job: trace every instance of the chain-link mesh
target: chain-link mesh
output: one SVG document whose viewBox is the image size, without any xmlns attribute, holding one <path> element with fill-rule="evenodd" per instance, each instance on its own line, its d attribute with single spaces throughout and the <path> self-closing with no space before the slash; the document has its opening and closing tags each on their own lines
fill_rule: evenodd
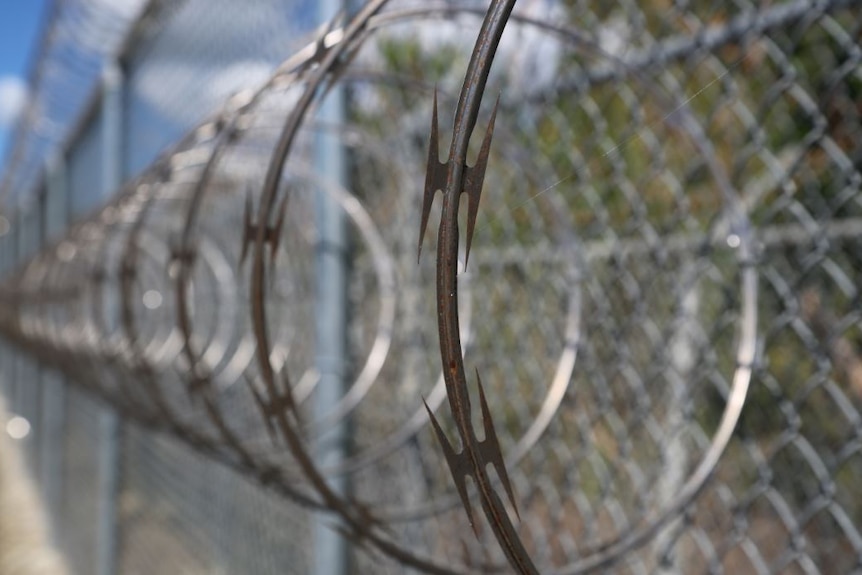
<svg viewBox="0 0 862 575">
<path fill-rule="evenodd" d="M 313 3 L 306 1 L 285 3 L 277 0 L 255 0 L 252 4 L 227 1 L 184 0 L 178 3 L 168 3 L 154 15 L 151 23 L 140 31 L 122 61 L 127 80 L 124 86 L 124 121 L 130 137 L 124 151 L 124 171 L 133 176 L 150 164 L 159 152 L 176 142 L 188 128 L 201 121 L 228 97 L 239 91 L 256 87 L 267 78 L 278 63 L 302 44 L 313 23 Z"/>
<path fill-rule="evenodd" d="M 57 525 L 59 546 L 66 556 L 69 567 L 76 573 L 95 573 L 97 563 L 96 554 L 99 522 L 100 484 L 100 471 L 99 444 L 101 440 L 100 420 L 104 415 L 102 407 L 84 394 L 70 390 L 66 405 L 66 424 L 63 450 L 62 487 L 62 507 Z"/>
<path fill-rule="evenodd" d="M 517 537 L 541 572 L 842 573 L 862 571 L 862 508 L 857 497 L 862 468 L 862 336 L 859 310 L 862 54 L 858 9 L 853 2 L 521 2 L 506 25 L 485 92 L 500 100 L 469 262 L 461 244 L 457 300 L 474 426 L 481 427 L 478 373 L 518 503 Z M 507 562 L 473 492 L 474 537 L 422 399 L 452 439 L 459 431 L 448 410 L 437 345 L 442 313 L 434 306 L 438 216 L 433 209 L 419 262 L 416 257 L 433 101 L 439 102 L 440 139 L 448 143 L 461 84 L 486 6 L 391 3 L 356 27 L 332 28 L 315 47 L 284 63 L 257 93 L 234 98 L 128 185 L 101 213 L 76 227 L 6 282 L 5 334 L 107 400 L 130 422 L 123 431 L 119 523 L 121 572 L 309 572 L 312 512 L 325 516 L 355 542 L 352 557 L 357 572 L 473 572 L 501 567 Z M 134 47 L 128 65 L 132 99 L 144 94 L 146 81 L 167 82 L 165 108 L 127 119 L 131 131 L 166 142 L 151 114 L 197 119 L 201 98 L 223 96 L 251 78 L 232 74 L 230 87 L 178 104 L 185 85 L 213 85 L 230 64 L 283 57 L 284 46 L 238 21 L 241 50 L 224 57 L 195 34 L 213 38 L 206 24 L 180 36 L 197 1 L 165 15 L 169 23 Z M 313 415 L 320 377 L 316 343 L 317 259 L 325 249 L 314 214 L 322 196 L 335 201 L 345 218 L 349 242 L 348 388 L 330 416 Z M 315 141 L 334 133 L 351 157 L 347 188 L 315 169 Z M 315 462 L 318 434 L 344 420 L 352 430 L 344 460 L 334 466 Z M 208 64 L 205 77 L 154 71 L 157 64 L 184 46 Z M 342 88 L 351 96 L 346 123 L 317 121 L 313 108 Z M 283 173 L 271 172 L 283 125 L 296 122 Z M 492 105 L 484 103 L 467 158 L 476 162 Z M 87 486 L 67 495 L 67 513 L 87 513 Z M 712 459 L 728 421 L 735 429 L 715 466 Z M 70 411 L 69 442 L 89 428 Z M 150 159 L 130 148 L 126 161 L 131 172 Z M 347 493 L 332 492 L 324 481 L 346 476 Z M 70 473 L 88 460 L 69 448 Z M 87 558 L 72 557 L 83 574 Z"/>
<path fill-rule="evenodd" d="M 129 425 L 122 440 L 123 469 L 127 478 L 120 496 L 119 522 L 123 525 L 119 573 L 162 573 L 167 566 L 182 573 L 308 573 L 308 512 L 267 492 L 238 474 L 165 437 L 155 437 L 148 431 Z"/>
</svg>

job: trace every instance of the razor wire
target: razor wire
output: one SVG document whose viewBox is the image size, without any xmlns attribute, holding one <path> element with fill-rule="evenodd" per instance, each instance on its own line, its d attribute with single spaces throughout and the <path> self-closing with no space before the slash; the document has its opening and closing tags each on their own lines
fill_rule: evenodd
<svg viewBox="0 0 862 575">
<path fill-rule="evenodd" d="M 859 166 L 860 24 L 852 2 L 710 3 L 553 4 L 493 2 L 490 9 L 452 4 L 412 6 L 380 1 L 368 3 L 343 28 L 333 23 L 314 44 L 284 62 L 260 89 L 239 93 L 124 188 L 111 203 L 20 268 L 3 284 L 2 331 L 9 339 L 115 406 L 128 419 L 162 431 L 311 511 L 328 514 L 355 544 L 358 563 L 450 574 L 504 569 L 506 561 L 519 572 L 777 571 L 848 572 L 862 564 L 861 509 L 852 494 L 862 468 L 859 284 Z M 310 212 L 320 193 L 335 199 L 351 225 L 351 386 L 329 416 L 314 422 L 308 409 L 318 384 L 312 339 L 313 259 L 319 240 Z M 352 154 L 351 189 L 344 189 L 312 169 L 311 142 L 320 132 L 335 133 Z M 335 469 L 316 464 L 313 438 L 329 425 L 347 419 L 356 433 L 349 454 Z M 351 117 L 346 125 L 322 125 L 313 114 L 335 84 L 351 91 Z M 466 246 L 458 241 L 460 188 L 467 193 Z M 334 493 L 328 479 L 348 476 L 351 494 Z M 428 250 L 416 263 L 416 241 L 439 225 L 441 234 L 423 238 Z M 444 192 L 439 222 L 431 211 L 436 190 Z M 438 142 L 453 140 L 447 163 L 440 162 Z M 476 125 L 490 126 L 482 138 L 469 138 Z M 470 412 L 470 397 L 479 397 L 481 415 Z M 443 117 L 457 109 L 451 134 Z M 448 444 L 458 434 L 463 452 Z"/>
</svg>

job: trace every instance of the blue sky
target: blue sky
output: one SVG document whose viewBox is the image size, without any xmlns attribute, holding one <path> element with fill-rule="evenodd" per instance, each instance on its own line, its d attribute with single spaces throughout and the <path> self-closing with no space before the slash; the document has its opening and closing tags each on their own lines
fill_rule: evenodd
<svg viewBox="0 0 862 575">
<path fill-rule="evenodd" d="M 0 0 L 0 163 L 5 157 L 8 139 L 13 128 L 15 115 L 26 97 L 26 78 L 29 70 L 30 56 L 41 28 L 42 14 L 48 4 L 48 0 Z"/>
</svg>

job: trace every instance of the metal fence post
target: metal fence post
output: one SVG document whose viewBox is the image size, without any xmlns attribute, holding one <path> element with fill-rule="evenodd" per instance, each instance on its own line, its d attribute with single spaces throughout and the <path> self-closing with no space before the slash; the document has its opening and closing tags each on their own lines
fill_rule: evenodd
<svg viewBox="0 0 862 575">
<path fill-rule="evenodd" d="M 101 406 L 99 426 L 100 449 L 98 477 L 98 492 L 99 496 L 96 561 L 97 575 L 110 575 L 116 571 L 118 534 L 116 502 L 118 494 L 119 472 L 119 445 L 120 423 L 116 412 L 108 406 Z M 122 170 L 122 71 L 116 62 L 108 62 L 103 70 L 102 115 L 102 126 L 101 143 L 103 156 L 102 197 L 106 198 L 120 186 Z"/>
<path fill-rule="evenodd" d="M 38 476 L 40 463 L 41 433 L 43 416 L 41 412 L 42 392 L 42 369 L 34 360 L 21 354 L 19 361 L 19 386 L 20 392 L 19 403 L 17 412 L 30 422 L 30 431 L 25 444 L 26 448 L 25 455 L 31 473 L 34 477 Z M 29 200 L 23 215 L 23 223 L 21 227 L 22 241 L 19 256 L 21 262 L 29 261 L 41 248 L 42 232 L 41 207 L 40 203 L 43 197 L 43 189 L 35 195 L 35 200 Z"/>
<path fill-rule="evenodd" d="M 56 536 L 62 505 L 63 483 L 64 479 L 63 442 L 66 429 L 66 390 L 64 378 L 56 372 L 46 371 L 42 376 L 41 426 L 39 475 L 45 504 L 54 527 L 53 532 Z M 66 226 L 68 221 L 67 204 L 66 168 L 64 157 L 58 154 L 46 163 L 45 174 L 46 187 L 42 214 L 43 220 L 41 228 L 43 245 L 52 238 L 58 236 Z"/>
<path fill-rule="evenodd" d="M 9 252 L 13 239 L 11 226 L 12 222 L 11 214 L 5 210 L 0 213 L 0 281 L 2 281 L 11 268 Z M 11 391 L 11 380 L 9 377 L 9 367 L 12 356 L 11 351 L 7 346 L 5 342 L 0 342 L 0 394 L 7 398 L 8 403 L 8 397 Z"/>
<path fill-rule="evenodd" d="M 13 270 L 17 270 L 24 257 L 23 250 L 25 242 L 25 228 L 24 205 L 20 200 L 16 202 L 14 223 L 12 227 L 12 239 L 11 262 Z M 22 354 L 13 354 L 11 375 L 10 390 L 7 400 L 8 409 L 20 416 L 22 403 L 22 389 L 23 363 L 25 359 Z"/>
<path fill-rule="evenodd" d="M 326 414 L 343 395 L 345 383 L 347 314 L 346 295 L 347 263 L 345 226 L 343 213 L 335 198 L 323 190 L 318 190 L 315 208 L 318 231 L 316 250 L 316 300 L 317 354 L 316 363 L 320 376 L 314 403 L 315 417 L 319 418 Z M 326 96 L 317 114 L 318 121 L 322 127 L 315 139 L 315 173 L 321 178 L 346 187 L 347 177 L 345 152 L 336 132 L 330 128 L 344 123 L 346 100 L 343 87 L 337 84 Z M 327 524 L 325 517 L 316 516 L 314 522 L 314 573 L 318 575 L 345 575 L 348 571 L 347 542 Z M 347 434 L 347 423 L 343 418 L 317 437 L 316 454 L 322 467 L 330 467 L 344 457 Z M 341 0 L 321 0 L 318 5 L 319 22 L 328 22 L 345 3 Z M 333 479 L 331 485 L 338 493 L 346 493 L 347 485 L 344 477 Z"/>
</svg>

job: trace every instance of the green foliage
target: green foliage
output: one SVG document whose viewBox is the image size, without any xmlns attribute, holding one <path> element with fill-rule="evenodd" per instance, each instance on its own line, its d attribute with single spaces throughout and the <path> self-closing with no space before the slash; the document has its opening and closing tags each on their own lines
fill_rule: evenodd
<svg viewBox="0 0 862 575">
<path fill-rule="evenodd" d="M 463 56 L 460 49 L 451 44 L 444 44 L 431 51 L 424 48 L 417 39 L 393 38 L 382 38 L 378 43 L 378 49 L 384 60 L 385 69 L 396 74 L 414 78 L 437 79 L 444 77 L 452 68 L 453 64 L 459 62 Z"/>
<path fill-rule="evenodd" d="M 611 82 L 575 90 L 550 89 L 530 103 L 513 102 L 499 114 L 520 154 L 514 175 L 495 182 L 495 205 L 482 207 L 484 245 L 529 245 L 536 240 L 536 212 L 519 207 L 544 187 L 529 171 L 541 167 L 549 181 L 566 179 L 561 195 L 582 241 L 641 239 L 645 224 L 660 234 L 706 234 L 720 217 L 726 204 L 701 153 L 674 113 L 689 110 L 702 126 L 717 160 L 740 195 L 753 200 L 751 218 L 758 228 L 800 223 L 800 213 L 820 221 L 862 216 L 858 182 L 851 184 L 846 164 L 835 159 L 842 154 L 858 163 L 862 77 L 852 71 L 850 50 L 815 21 L 805 20 L 766 39 L 746 38 L 741 43 L 666 66 L 658 73 L 642 69 L 621 83 Z M 800 508 L 817 495 L 821 479 L 797 470 L 808 465 L 788 443 L 805 438 L 829 466 L 841 498 L 852 491 L 860 471 L 859 457 L 841 455 L 841 450 L 860 438 L 839 407 L 862 409 L 859 393 L 837 363 L 830 345 L 842 339 L 855 351 L 862 350 L 862 329 L 836 329 L 861 303 L 836 286 L 835 269 L 841 270 L 850 285 L 862 286 L 862 248 L 856 241 L 828 245 L 828 258 L 814 241 L 800 245 L 772 247 L 761 256 L 762 270 L 771 270 L 787 283 L 782 289 L 762 275 L 757 309 L 763 354 L 756 370 L 736 437 L 768 454 L 773 486 Z M 605 400 L 625 419 L 636 409 L 621 399 L 630 389 L 618 371 L 623 359 L 637 366 L 646 380 L 656 352 L 635 346 L 645 301 L 626 293 L 618 263 L 635 276 L 643 293 L 650 293 L 651 320 L 667 328 L 677 311 L 673 291 L 660 283 L 650 284 L 650 275 L 669 274 L 675 264 L 636 259 L 593 265 L 592 278 L 602 290 L 601 297 L 586 298 L 590 313 L 602 316 L 585 320 L 595 364 L 608 381 L 607 397 L 580 397 L 597 408 Z M 699 318 L 712 347 L 698 356 L 695 419 L 706 431 L 717 429 L 727 390 L 709 379 L 717 373 L 727 381 L 733 373 L 738 336 L 739 265 L 732 250 L 716 249 L 702 255 L 711 263 L 712 280 L 702 282 Z M 389 71 L 411 77 L 442 79 L 463 63 L 464 51 L 451 45 L 427 52 L 415 39 L 389 39 L 379 45 Z M 642 2 L 645 28 L 655 35 L 692 32 L 692 21 L 668 16 L 671 1 Z M 569 20 L 584 29 L 626 15 L 615 2 L 566 2 Z M 826 336 L 811 333 L 811 318 L 802 314 L 800 298 L 809 287 L 819 290 L 821 305 L 833 327 Z M 738 441 L 727 452 L 732 466 L 739 463 L 737 476 L 725 479 L 741 489 L 758 481 L 756 467 Z M 721 25 L 739 14 L 732 5 L 703 0 L 686 3 L 697 8 L 703 26 Z M 593 421 L 597 452 L 612 466 L 621 449 L 605 421 Z M 595 62 L 595 57 L 573 50 L 561 60 L 559 87 Z M 523 293 L 514 290 L 491 293 L 487 300 L 497 315 L 526 306 Z M 519 394 L 530 395 L 531 373 L 512 373 L 490 367 L 488 381 L 515 378 Z M 584 461 L 577 471 L 579 488 L 595 497 L 605 488 Z M 519 412 L 500 412 L 499 425 L 514 435 L 522 424 Z M 858 29 L 853 14 L 846 12 L 830 16 L 844 30 Z M 500 168 L 514 163 L 501 155 L 499 137 L 492 149 L 491 165 Z M 515 267 L 500 275 L 509 287 L 523 283 Z M 542 347 L 541 336 L 522 341 L 525 356 Z M 862 518 L 862 504 L 843 501 L 858 523 Z M 403 93 L 396 105 L 409 111 L 417 103 Z M 788 173 L 778 185 L 772 181 L 777 162 Z M 625 342 L 634 352 L 624 359 L 616 350 Z M 762 180 L 769 182 L 758 198 L 750 196 Z M 677 87 L 669 89 L 663 74 L 672 75 Z M 506 86 L 508 72 L 501 70 L 496 79 Z M 481 349 L 490 344 L 479 336 L 473 344 Z"/>
</svg>

